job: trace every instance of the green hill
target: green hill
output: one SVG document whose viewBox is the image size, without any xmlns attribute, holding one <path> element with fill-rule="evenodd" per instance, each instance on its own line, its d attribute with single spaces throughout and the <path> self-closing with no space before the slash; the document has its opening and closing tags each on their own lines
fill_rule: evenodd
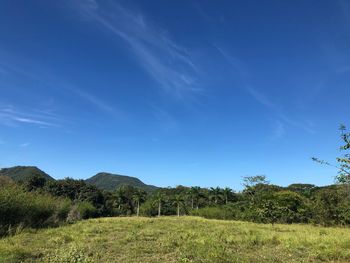
<svg viewBox="0 0 350 263">
<path fill-rule="evenodd" d="M 107 190 L 112 190 L 112 191 L 123 185 L 128 185 L 136 187 L 144 190 L 149 192 L 157 189 L 157 187 L 152 185 L 147 185 L 137 178 L 123 175 L 107 173 L 102 172 L 104 173 L 99 173 L 92 177 L 86 180 L 87 183 L 90 184 L 94 185 L 102 189 Z"/>
<path fill-rule="evenodd" d="M 55 180 L 53 178 L 43 171 L 38 168 L 34 166 L 16 166 L 14 167 L 8 168 L 4 168 L 0 170 L 0 176 L 7 176 L 11 178 L 13 180 L 17 182 L 21 181 L 25 182 L 26 181 L 34 175 L 40 175 L 47 179 L 49 181 Z"/>
</svg>

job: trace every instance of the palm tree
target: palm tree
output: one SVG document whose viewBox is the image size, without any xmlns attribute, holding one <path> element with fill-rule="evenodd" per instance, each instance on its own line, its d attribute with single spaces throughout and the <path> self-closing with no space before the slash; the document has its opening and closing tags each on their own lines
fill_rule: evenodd
<svg viewBox="0 0 350 263">
<path fill-rule="evenodd" d="M 214 203 L 217 204 L 218 202 L 218 200 L 221 196 L 221 189 L 218 187 L 215 188 L 211 187 L 210 190 L 210 197 L 214 199 Z"/>
<path fill-rule="evenodd" d="M 114 198 L 114 203 L 112 204 L 116 207 L 117 205 L 118 210 L 121 210 L 121 208 L 124 203 L 125 196 L 124 195 L 123 189 L 119 188 L 114 192 L 113 196 Z"/>
<path fill-rule="evenodd" d="M 146 194 L 145 191 L 140 190 L 142 189 L 137 189 L 137 190 L 133 195 L 133 199 L 135 203 L 136 201 L 137 207 L 137 217 L 139 216 L 140 208 L 140 203 L 144 201 L 145 199 Z"/>
<path fill-rule="evenodd" d="M 177 215 L 179 218 L 180 214 L 180 205 L 183 204 L 183 197 L 181 195 L 177 194 L 176 196 L 175 194 L 175 200 L 174 198 L 173 204 L 177 206 Z"/>
<path fill-rule="evenodd" d="M 222 190 L 222 194 L 225 200 L 225 204 L 229 203 L 228 202 L 229 197 L 232 195 L 232 189 L 228 187 L 226 187 Z"/>
<path fill-rule="evenodd" d="M 191 187 L 190 191 L 189 189 L 189 193 L 191 200 L 191 208 L 194 209 L 194 200 L 196 200 L 196 207 L 197 211 L 199 207 L 199 202 L 200 192 L 201 188 L 197 186 L 193 186 L 195 187 Z"/>
<path fill-rule="evenodd" d="M 154 199 L 155 201 L 158 205 L 158 217 L 162 216 L 161 215 L 161 206 L 164 196 L 165 195 L 161 192 L 159 191 L 155 194 Z"/>
</svg>

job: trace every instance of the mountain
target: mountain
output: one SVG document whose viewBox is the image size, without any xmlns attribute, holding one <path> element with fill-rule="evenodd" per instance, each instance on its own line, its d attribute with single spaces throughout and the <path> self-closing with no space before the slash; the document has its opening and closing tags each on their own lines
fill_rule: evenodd
<svg viewBox="0 0 350 263">
<path fill-rule="evenodd" d="M 11 178 L 13 180 L 17 182 L 19 181 L 23 181 L 24 182 L 28 180 L 34 175 L 40 175 L 47 179 L 49 181 L 53 181 L 54 179 L 46 173 L 38 168 L 34 166 L 17 166 L 9 168 L 4 168 L 0 169 L 0 176 L 7 176 Z"/>
<path fill-rule="evenodd" d="M 105 190 L 112 190 L 112 191 L 123 185 L 128 185 L 136 187 L 144 190 L 148 192 L 154 191 L 159 188 L 158 187 L 151 185 L 147 185 L 137 178 L 123 175 L 107 173 L 102 172 L 104 173 L 99 173 L 92 177 L 86 180 L 85 181 L 89 184 L 91 184 Z"/>
</svg>

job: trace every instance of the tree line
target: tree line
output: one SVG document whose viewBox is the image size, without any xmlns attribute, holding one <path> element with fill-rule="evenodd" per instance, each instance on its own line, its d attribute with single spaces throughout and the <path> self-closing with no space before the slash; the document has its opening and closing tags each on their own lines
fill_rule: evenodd
<svg viewBox="0 0 350 263">
<path fill-rule="evenodd" d="M 325 225 L 350 225 L 350 157 L 348 152 L 350 148 L 350 135 L 342 125 L 341 130 L 341 136 L 343 144 L 340 149 L 346 153 L 337 159 L 338 164 L 334 165 L 317 158 L 312 158 L 316 162 L 337 167 L 339 171 L 335 184 L 321 188 L 311 184 L 293 184 L 287 187 L 283 187 L 271 184 L 264 175 L 248 176 L 243 178 L 244 189 L 238 193 L 227 187 L 223 188 L 217 187 L 206 188 L 178 186 L 174 188 L 162 188 L 154 192 L 148 192 L 132 186 L 124 185 L 113 191 L 104 191 L 83 181 L 70 178 L 54 181 L 48 181 L 40 175 L 33 175 L 28 181 L 21 183 L 16 183 L 7 177 L 0 177 L 0 235 L 15 232 L 24 227 L 36 227 L 55 226 L 65 223 L 93 217 L 124 216 L 131 216 L 194 215 L 209 218 L 242 220 L 265 223 L 311 223 Z"/>
</svg>

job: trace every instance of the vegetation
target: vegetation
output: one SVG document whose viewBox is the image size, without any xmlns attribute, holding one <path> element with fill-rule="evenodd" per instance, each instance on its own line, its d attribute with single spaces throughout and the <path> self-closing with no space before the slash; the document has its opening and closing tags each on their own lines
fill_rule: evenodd
<svg viewBox="0 0 350 263">
<path fill-rule="evenodd" d="M 54 179 L 46 173 L 34 166 L 14 166 L 16 167 L 6 168 L 0 169 L 0 176 L 6 176 L 17 182 L 25 182 L 29 180 L 31 178 L 36 175 L 43 177 L 47 181 L 53 181 Z"/>
<path fill-rule="evenodd" d="M 109 260 L 115 252 L 123 262 L 137 262 L 142 255 L 150 262 L 155 259 L 173 262 L 222 262 L 243 261 L 248 262 L 252 259 L 259 261 L 283 262 L 282 255 L 290 255 L 290 262 L 331 260 L 341 262 L 345 262 L 350 259 L 350 240 L 346 235 L 350 230 L 333 228 L 326 229 L 309 226 L 282 226 L 278 224 L 309 224 L 327 226 L 350 226 L 350 156 L 347 152 L 350 148 L 349 140 L 350 136 L 343 127 L 340 135 L 344 143 L 340 148 L 346 153 L 337 159 L 339 172 L 335 185 L 320 187 L 310 184 L 295 184 L 285 187 L 270 184 L 265 175 L 248 176 L 243 178 L 244 190 L 236 193 L 230 188 L 213 187 L 209 188 L 178 186 L 174 188 L 146 188 L 141 181 L 141 187 L 135 187 L 135 180 L 128 177 L 134 185 L 122 184 L 110 191 L 104 190 L 92 184 L 98 181 L 90 182 L 70 178 L 55 180 L 38 169 L 16 167 L 1 170 L 0 183 L 0 235 L 3 239 L 0 243 L 0 259 L 11 261 L 40 259 L 44 262 L 96 262 L 96 259 Z M 99 217 L 132 216 L 130 215 L 156 217 L 160 219 L 133 218 L 107 219 L 85 221 L 72 226 L 65 226 L 83 219 Z M 241 222 L 211 222 L 182 215 L 192 215 L 211 219 L 234 220 Z M 31 236 L 41 227 L 59 227 L 61 228 L 37 232 L 38 239 Z M 97 178 L 106 183 L 103 178 L 121 178 L 115 175 L 101 174 Z M 163 219 L 164 215 L 168 216 L 177 215 L 178 219 L 173 218 Z M 317 162 L 330 165 L 330 163 L 313 158 Z M 126 250 L 117 252 L 116 244 Z M 259 225 L 241 221 L 247 221 L 267 224 Z M 47 244 L 43 245 L 45 239 L 52 240 Z M 126 235 L 126 239 L 120 237 L 121 232 Z M 112 232 L 107 235 L 108 227 Z M 12 245 L 6 246 L 5 241 Z M 133 252 L 127 253 L 130 248 Z"/>
<path fill-rule="evenodd" d="M 99 173 L 94 176 L 86 180 L 87 183 L 96 186 L 101 189 L 106 190 L 112 191 L 124 185 L 125 186 L 131 186 L 150 192 L 154 191 L 158 188 L 156 186 L 148 185 L 144 183 L 140 180 L 138 178 L 122 175 L 113 174 L 107 173 Z"/>
<path fill-rule="evenodd" d="M 48 229 L 36 231 L 26 230 L 18 235 L 0 240 L 0 262 L 127 262 L 209 262 L 214 263 L 237 262 L 350 262 L 350 229 L 344 228 L 326 228 L 307 225 L 270 225 L 245 222 L 208 220 L 192 217 L 167 217 L 153 218 L 129 217 L 127 218 L 106 218 L 86 220 L 75 224 L 53 229 Z"/>
<path fill-rule="evenodd" d="M 65 221 L 68 216 L 71 209 L 71 204 L 70 200 L 62 198 L 56 198 L 46 194 L 40 194 L 36 192 L 28 192 L 23 187 L 10 183 L 9 184 L 0 186 L 0 235 L 13 234 L 25 227 L 37 227 L 56 226 Z"/>
</svg>

